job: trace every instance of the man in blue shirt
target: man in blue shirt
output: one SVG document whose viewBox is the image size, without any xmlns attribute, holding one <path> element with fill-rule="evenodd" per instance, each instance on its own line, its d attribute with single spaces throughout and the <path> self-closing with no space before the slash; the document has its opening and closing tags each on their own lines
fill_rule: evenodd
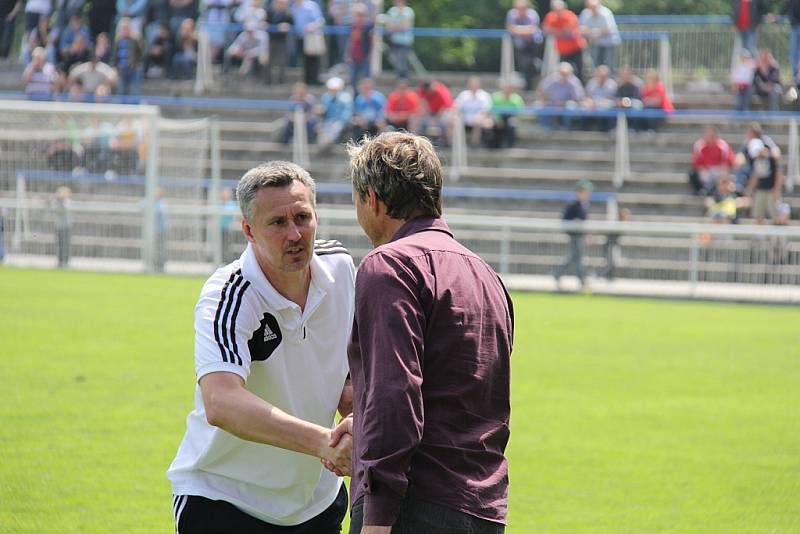
<svg viewBox="0 0 800 534">
<path fill-rule="evenodd" d="M 330 145 L 340 140 L 346 127 L 351 123 L 353 111 L 353 103 L 352 96 L 344 88 L 344 81 L 338 77 L 332 77 L 327 81 L 326 86 L 328 90 L 321 98 L 322 113 L 322 121 L 319 128 L 319 142 L 323 145 Z"/>
<path fill-rule="evenodd" d="M 364 78 L 359 83 L 359 92 L 355 99 L 353 121 L 354 129 L 353 134 L 353 138 L 357 140 L 361 138 L 365 135 L 375 136 L 385 128 L 386 124 L 384 110 L 386 103 L 386 98 L 382 93 L 374 89 L 374 81 L 370 78 Z"/>
</svg>

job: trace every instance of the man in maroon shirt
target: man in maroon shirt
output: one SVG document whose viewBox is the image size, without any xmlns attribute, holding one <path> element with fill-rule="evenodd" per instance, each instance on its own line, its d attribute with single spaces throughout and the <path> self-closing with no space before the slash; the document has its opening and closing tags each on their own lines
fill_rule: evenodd
<svg viewBox="0 0 800 534">
<path fill-rule="evenodd" d="M 509 436 L 510 357 L 513 334 L 513 303 L 497 274 L 479 257 L 456 241 L 441 216 L 442 166 L 430 142 L 423 137 L 394 131 L 349 147 L 353 196 L 359 223 L 376 248 L 361 261 L 356 282 L 356 310 L 349 356 L 354 393 L 353 460 L 351 534 L 402 532 L 421 534 L 457 532 L 502 533 L 506 522 L 508 479 L 507 461 L 504 455 Z"/>
</svg>

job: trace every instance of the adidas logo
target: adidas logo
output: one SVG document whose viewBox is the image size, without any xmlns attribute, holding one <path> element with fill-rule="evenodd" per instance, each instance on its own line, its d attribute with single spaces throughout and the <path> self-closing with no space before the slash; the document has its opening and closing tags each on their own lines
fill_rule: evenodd
<svg viewBox="0 0 800 534">
<path fill-rule="evenodd" d="M 268 327 L 270 326 L 265 325 L 263 340 L 265 342 L 271 341 L 277 339 L 278 336 Z"/>
</svg>

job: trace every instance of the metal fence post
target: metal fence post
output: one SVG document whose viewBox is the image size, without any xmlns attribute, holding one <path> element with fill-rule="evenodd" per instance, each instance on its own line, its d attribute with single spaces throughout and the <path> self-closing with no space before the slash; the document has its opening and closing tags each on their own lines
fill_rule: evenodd
<svg viewBox="0 0 800 534">
<path fill-rule="evenodd" d="M 674 96 L 673 86 L 672 71 L 670 36 L 668 33 L 663 33 L 659 40 L 659 63 L 658 68 L 659 72 L 659 76 L 665 88 L 670 99 Z"/>
<path fill-rule="evenodd" d="M 624 112 L 617 112 L 615 157 L 615 163 L 613 179 L 613 186 L 618 189 L 624 185 L 624 181 L 630 174 L 629 141 L 627 119 Z"/>
<path fill-rule="evenodd" d="M 376 28 L 372 35 L 372 45 L 370 57 L 370 77 L 376 77 L 382 74 L 383 43 L 383 32 L 382 28 Z"/>
<path fill-rule="evenodd" d="M 800 141 L 798 137 L 798 120 L 793 117 L 790 119 L 789 130 L 788 163 L 786 177 L 784 185 L 787 192 L 793 192 L 795 183 L 800 179 Z"/>
<path fill-rule="evenodd" d="M 501 51 L 501 56 L 500 79 L 505 82 L 510 81 L 515 70 L 515 66 L 512 39 L 508 33 L 502 36 Z"/>
<path fill-rule="evenodd" d="M 224 260 L 225 255 L 222 249 L 223 244 L 221 223 L 223 214 L 218 209 L 222 195 L 221 178 L 220 143 L 220 128 L 218 118 L 212 117 L 210 125 L 210 140 L 211 186 L 208 201 L 208 205 L 210 209 L 212 226 L 211 230 L 212 242 L 212 257 L 215 265 L 222 265 Z"/>
<path fill-rule="evenodd" d="M 545 42 L 545 48 L 543 56 L 542 70 L 541 77 L 543 78 L 552 73 L 557 71 L 560 57 L 556 49 L 554 36 L 547 36 Z"/>
<path fill-rule="evenodd" d="M 203 94 L 213 83 L 213 75 L 211 51 L 208 31 L 205 24 L 201 24 L 198 33 L 198 47 L 197 56 L 196 75 L 194 89 L 194 94 Z"/>
<path fill-rule="evenodd" d="M 16 192 L 15 228 L 12 240 L 12 250 L 18 253 L 21 249 L 23 239 L 28 237 L 28 233 L 30 228 L 29 215 L 27 200 L 27 189 L 25 176 L 18 173 L 16 177 Z"/>
<path fill-rule="evenodd" d="M 145 271 L 149 273 L 155 272 L 156 257 L 156 210 L 155 206 L 159 180 L 159 122 L 160 114 L 155 114 L 148 119 L 148 149 L 146 167 L 145 198 L 144 209 L 143 236 L 143 255 Z"/>
<path fill-rule="evenodd" d="M 293 130 L 293 162 L 302 167 L 307 168 L 310 163 L 308 151 L 307 124 L 306 123 L 305 112 L 301 106 L 297 106 L 294 111 Z"/>
<path fill-rule="evenodd" d="M 465 127 L 458 112 L 453 112 L 453 134 L 451 151 L 450 174 L 449 176 L 451 181 L 458 181 L 462 172 L 467 168 L 467 152 Z"/>
</svg>

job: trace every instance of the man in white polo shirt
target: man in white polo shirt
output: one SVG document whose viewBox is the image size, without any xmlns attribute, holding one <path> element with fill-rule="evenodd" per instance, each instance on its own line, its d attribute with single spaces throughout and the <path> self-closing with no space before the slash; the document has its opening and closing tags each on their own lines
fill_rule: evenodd
<svg viewBox="0 0 800 534">
<path fill-rule="evenodd" d="M 334 241 L 316 242 L 315 184 L 307 171 L 289 162 L 271 162 L 247 171 L 236 189 L 243 216 L 242 229 L 249 243 L 240 259 L 220 269 L 205 283 L 195 310 L 195 358 L 197 381 L 194 410 L 188 416 L 186 433 L 168 473 L 174 491 L 173 506 L 178 533 L 339 533 L 348 498 L 341 478 L 323 467 L 322 462 L 339 473 L 349 473 L 352 442 L 349 435 L 331 440 L 336 409 L 345 416 L 351 412 L 352 392 L 349 384 L 346 346 L 353 319 L 355 267 L 344 246 Z"/>
</svg>

